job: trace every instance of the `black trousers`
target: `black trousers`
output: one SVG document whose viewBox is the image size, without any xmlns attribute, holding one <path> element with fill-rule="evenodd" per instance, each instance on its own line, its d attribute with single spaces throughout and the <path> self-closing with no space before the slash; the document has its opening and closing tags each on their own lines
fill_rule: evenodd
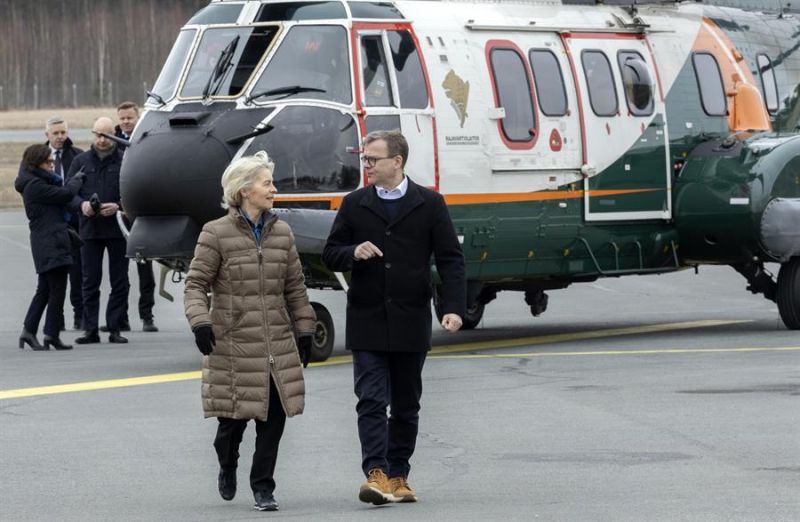
<svg viewBox="0 0 800 522">
<path fill-rule="evenodd" d="M 358 430 L 362 451 L 362 468 L 365 474 L 373 468 L 381 468 L 391 478 L 400 476 L 407 477 L 410 471 L 409 461 L 414 451 L 416 443 L 422 386 L 421 376 L 427 352 L 389 352 L 353 351 L 354 386 L 357 399 Z M 391 408 L 387 419 L 387 406 Z"/>
<path fill-rule="evenodd" d="M 100 295 L 100 286 L 102 279 L 102 263 L 105 249 L 108 251 L 108 266 L 111 290 L 106 309 L 106 323 L 111 331 L 119 331 L 128 298 L 129 289 L 128 272 L 128 260 L 125 256 L 126 246 L 126 239 L 117 238 L 113 239 L 92 239 L 86 240 L 81 248 L 83 283 L 83 328 L 87 331 L 97 330 L 98 326 Z"/>
<path fill-rule="evenodd" d="M 140 294 L 138 304 L 139 316 L 142 321 L 149 321 L 153 319 L 153 308 L 155 303 L 154 296 L 155 287 L 156 287 L 154 276 L 152 260 L 144 263 L 136 263 L 139 280 L 139 288 Z"/>
<path fill-rule="evenodd" d="M 256 430 L 256 440 L 250 475 L 250 484 L 253 491 L 265 491 L 273 494 L 275 487 L 275 482 L 273 477 L 276 464 L 279 444 L 285 427 L 286 416 L 280 401 L 280 398 L 272 380 L 270 380 L 270 395 L 267 421 L 255 420 Z M 244 419 L 236 419 L 220 417 L 216 437 L 214 443 L 220 466 L 223 471 L 236 471 L 238 464 L 239 448 L 248 420 Z"/>
<path fill-rule="evenodd" d="M 58 337 L 63 319 L 63 311 L 69 266 L 65 265 L 48 271 L 38 275 L 37 287 L 24 320 L 25 330 L 33 334 L 37 333 L 40 321 L 45 309 L 47 309 L 44 328 L 44 334 L 53 337 Z"/>
<path fill-rule="evenodd" d="M 138 304 L 139 316 L 142 321 L 153 321 L 153 308 L 155 303 L 154 292 L 156 287 L 152 261 L 147 261 L 143 263 L 135 262 L 139 281 L 139 299 Z M 126 301 L 124 320 L 129 323 L 128 307 Z"/>
<path fill-rule="evenodd" d="M 82 281 L 81 248 L 76 248 L 72 250 L 73 263 L 69 268 L 69 283 L 70 289 L 69 296 L 71 305 L 73 309 L 73 317 L 78 322 L 82 322 L 83 310 Z"/>
</svg>

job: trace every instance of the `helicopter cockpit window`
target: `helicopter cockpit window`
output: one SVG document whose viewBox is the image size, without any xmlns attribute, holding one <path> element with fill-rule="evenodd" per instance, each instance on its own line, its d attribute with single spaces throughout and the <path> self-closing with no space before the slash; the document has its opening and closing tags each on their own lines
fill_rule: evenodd
<svg viewBox="0 0 800 522">
<path fill-rule="evenodd" d="M 619 51 L 618 59 L 625 95 L 630 113 L 635 116 L 650 116 L 654 110 L 654 102 L 653 97 L 654 85 L 646 63 L 639 53 L 634 51 Z"/>
<path fill-rule="evenodd" d="M 401 108 L 424 109 L 428 107 L 428 93 L 424 75 L 415 43 L 409 31 L 391 31 L 387 33 L 397 80 L 397 87 L 400 97 Z"/>
<path fill-rule="evenodd" d="M 346 29 L 340 26 L 297 25 L 292 28 L 283 40 L 258 81 L 251 91 L 250 97 L 254 100 L 269 101 L 297 98 L 326 100 L 350 105 L 352 100 Z"/>
<path fill-rule="evenodd" d="M 404 17 L 397 7 L 392 2 L 348 2 L 350 9 L 353 18 L 372 19 L 404 19 Z"/>
<path fill-rule="evenodd" d="M 392 95 L 381 35 L 366 35 L 361 38 L 361 51 L 362 77 L 364 93 L 364 101 L 366 106 L 393 106 Z"/>
<path fill-rule="evenodd" d="M 699 88 L 701 101 L 703 109 L 708 116 L 727 116 L 727 103 L 719 66 L 714 56 L 708 53 L 694 53 L 693 58 L 693 64 L 695 71 Z"/>
<path fill-rule="evenodd" d="M 181 91 L 181 97 L 197 97 L 216 96 L 227 97 L 239 95 L 252 75 L 277 32 L 277 26 L 268 26 L 215 28 L 206 30 L 203 35 Z"/>
<path fill-rule="evenodd" d="M 756 59 L 763 93 L 766 107 L 771 114 L 776 113 L 779 109 L 779 99 L 776 80 L 773 67 L 771 61 L 767 55 L 763 54 L 759 54 Z"/>
<path fill-rule="evenodd" d="M 263 4 L 256 18 L 256 22 L 283 21 L 329 19 L 347 19 L 347 14 L 343 5 L 337 1 L 322 1 L 318 2 L 293 2 L 269 3 Z"/>
<path fill-rule="evenodd" d="M 196 13 L 187 23 L 187 25 L 194 24 L 200 25 L 213 24 L 235 23 L 237 20 L 243 8 L 243 4 L 238 4 L 228 3 L 222 4 L 217 3 L 206 6 Z"/>
<path fill-rule="evenodd" d="M 181 31 L 176 41 L 171 50 L 159 76 L 152 90 L 153 93 L 165 100 L 172 98 L 175 92 L 180 76 L 182 70 L 190 51 L 193 40 L 197 31 L 193 29 Z"/>
<path fill-rule="evenodd" d="M 616 116 L 618 111 L 618 101 L 611 66 L 605 54 L 601 51 L 585 50 L 582 54 L 582 62 L 590 99 L 590 103 L 595 115 L 603 117 Z"/>
<path fill-rule="evenodd" d="M 355 121 L 351 115 L 327 108 L 308 106 L 287 106 L 268 123 L 273 130 L 254 138 L 244 154 L 252 154 L 259 150 L 266 150 L 275 164 L 273 176 L 276 189 L 283 194 L 315 192 L 338 192 L 349 191 L 357 187 L 360 181 L 359 148 L 359 138 Z"/>
</svg>

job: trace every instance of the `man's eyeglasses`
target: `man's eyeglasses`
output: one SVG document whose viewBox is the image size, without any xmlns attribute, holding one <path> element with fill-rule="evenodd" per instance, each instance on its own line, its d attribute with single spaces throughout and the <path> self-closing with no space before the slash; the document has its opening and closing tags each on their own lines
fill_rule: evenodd
<svg viewBox="0 0 800 522">
<path fill-rule="evenodd" d="M 55 164 L 55 160 L 53 159 L 49 159 L 44 163 L 51 164 Z"/>
<path fill-rule="evenodd" d="M 362 162 L 369 167 L 374 167 L 378 161 L 395 157 L 395 156 L 380 157 L 376 157 L 364 155 L 360 156 Z"/>
</svg>

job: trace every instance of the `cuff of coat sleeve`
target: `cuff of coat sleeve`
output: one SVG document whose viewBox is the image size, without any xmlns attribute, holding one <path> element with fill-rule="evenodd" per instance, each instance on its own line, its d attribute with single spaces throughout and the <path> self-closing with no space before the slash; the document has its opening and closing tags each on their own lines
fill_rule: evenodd
<svg viewBox="0 0 800 522">
<path fill-rule="evenodd" d="M 209 326 L 207 327 L 211 327 L 213 326 L 212 323 L 201 323 L 191 327 L 192 332 L 196 332 L 199 328 Z"/>
</svg>

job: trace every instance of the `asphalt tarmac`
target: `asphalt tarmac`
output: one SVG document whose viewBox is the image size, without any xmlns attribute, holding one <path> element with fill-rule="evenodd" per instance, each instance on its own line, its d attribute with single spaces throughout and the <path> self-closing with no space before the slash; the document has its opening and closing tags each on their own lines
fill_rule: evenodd
<svg viewBox="0 0 800 522">
<path fill-rule="evenodd" d="M 488 306 L 483 323 L 476 331 L 448 334 L 434 325 L 434 350 L 426 361 L 420 432 L 410 480 L 421 502 L 372 508 L 356 499 L 361 476 L 350 360 L 343 350 L 344 294 L 312 291 L 312 298 L 328 306 L 340 331 L 332 359 L 306 369 L 306 413 L 288 420 L 276 470 L 278 513 L 255 513 L 247 479 L 254 438 L 253 427 L 248 428 L 241 450 L 238 495 L 225 503 L 216 492 L 217 465 L 212 445 L 217 421 L 203 419 L 198 375 L 201 359 L 182 313 L 182 283 L 167 284 L 177 301 L 156 300 L 155 317 L 160 333 L 143 333 L 136 312 L 137 278 L 131 266 L 131 343 L 122 345 L 100 344 L 80 347 L 68 352 L 18 350 L 17 339 L 35 284 L 24 213 L 15 210 L 0 214 L 0 520 L 384 520 L 723 521 L 788 521 L 800 519 L 800 346 L 797 333 L 783 327 L 774 304 L 746 292 L 744 279 L 729 268 L 713 267 L 667 275 L 601 280 L 550 293 L 550 308 L 539 318 L 529 316 L 521 294 L 505 293 Z M 79 333 L 67 331 L 63 340 L 72 341 Z"/>
</svg>

